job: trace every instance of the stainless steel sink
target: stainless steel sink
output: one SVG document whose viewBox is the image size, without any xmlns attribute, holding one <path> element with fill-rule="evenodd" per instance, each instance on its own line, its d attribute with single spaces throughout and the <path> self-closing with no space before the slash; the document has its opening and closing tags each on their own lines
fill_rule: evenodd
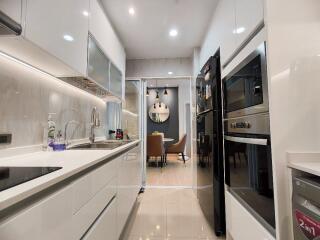
<svg viewBox="0 0 320 240">
<path fill-rule="evenodd" d="M 111 150 L 124 145 L 130 142 L 128 141 L 104 141 L 102 142 L 88 143 L 76 145 L 68 149 L 71 150 L 75 150 L 84 149 L 82 150 L 88 149 L 92 149 L 92 150 L 96 149 L 100 149 Z"/>
</svg>

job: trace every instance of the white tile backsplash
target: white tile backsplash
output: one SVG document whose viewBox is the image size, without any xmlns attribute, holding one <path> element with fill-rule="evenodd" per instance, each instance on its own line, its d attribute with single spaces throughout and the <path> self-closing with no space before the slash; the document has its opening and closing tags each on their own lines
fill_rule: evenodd
<svg viewBox="0 0 320 240">
<path fill-rule="evenodd" d="M 73 139 L 80 139 L 87 138 L 89 134 L 91 111 L 93 107 L 97 107 L 100 114 L 102 128 L 96 130 L 96 136 L 105 136 L 105 126 L 106 106 L 105 102 L 98 98 L 63 82 L 49 75 L 37 71 L 24 65 L 2 56 L 0 56 L 0 133 L 13 133 L 12 144 L 0 146 L 1 149 L 33 145 L 42 144 L 44 128 L 47 124 L 48 113 L 55 113 L 53 119 L 56 123 L 56 130 L 60 130 L 64 131 L 64 124 L 70 120 L 76 120 L 81 123 L 79 127 L 74 133 Z M 68 135 L 72 135 L 76 125 L 70 125 Z"/>
</svg>

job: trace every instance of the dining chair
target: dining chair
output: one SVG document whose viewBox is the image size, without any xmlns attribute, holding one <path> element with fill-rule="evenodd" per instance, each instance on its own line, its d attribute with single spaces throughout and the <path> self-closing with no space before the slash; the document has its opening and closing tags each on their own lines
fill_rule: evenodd
<svg viewBox="0 0 320 240">
<path fill-rule="evenodd" d="M 187 135 L 185 134 L 177 143 L 170 145 L 166 150 L 165 161 L 166 163 L 167 155 L 168 154 L 181 154 L 183 159 L 184 163 L 186 162 L 184 152 L 186 144 Z"/>
<path fill-rule="evenodd" d="M 163 165 L 165 157 L 165 152 L 163 139 L 162 135 L 148 135 L 147 138 L 147 162 L 149 161 L 150 157 L 155 157 L 157 161 L 157 167 L 158 165 L 158 157 L 160 157 L 161 161 L 161 167 L 163 167 Z"/>
</svg>

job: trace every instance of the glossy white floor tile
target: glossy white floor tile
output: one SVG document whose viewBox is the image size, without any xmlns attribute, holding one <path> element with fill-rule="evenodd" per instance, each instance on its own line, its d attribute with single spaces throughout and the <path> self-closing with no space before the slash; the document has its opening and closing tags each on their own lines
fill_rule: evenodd
<svg viewBox="0 0 320 240">
<path fill-rule="evenodd" d="M 147 168 L 147 177 L 146 181 L 148 186 L 192 186 L 192 160 L 188 160 L 184 165 L 183 161 L 177 159 L 178 156 L 174 154 L 168 156 L 167 165 L 162 168 L 156 167 L 152 160 L 150 160 L 151 164 Z"/>
<path fill-rule="evenodd" d="M 217 238 L 207 222 L 201 210 L 196 197 L 192 189 L 146 189 L 145 193 L 141 194 L 139 197 L 136 209 L 130 221 L 124 236 L 124 240 L 197 240 L 203 239 L 214 240 L 221 240 L 225 238 Z"/>
</svg>

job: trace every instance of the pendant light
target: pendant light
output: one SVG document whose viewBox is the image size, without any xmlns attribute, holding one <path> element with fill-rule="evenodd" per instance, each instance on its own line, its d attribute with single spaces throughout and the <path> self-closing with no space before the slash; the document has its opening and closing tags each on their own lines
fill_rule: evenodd
<svg viewBox="0 0 320 240">
<path fill-rule="evenodd" d="M 147 87 L 146 96 L 149 96 L 149 89 Z"/>
<path fill-rule="evenodd" d="M 156 86 L 157 92 L 156 99 L 160 100 L 158 99 L 160 98 L 159 95 L 158 87 L 157 82 L 157 78 L 156 81 Z"/>
<path fill-rule="evenodd" d="M 165 88 L 164 95 L 168 95 L 167 88 Z"/>
</svg>

